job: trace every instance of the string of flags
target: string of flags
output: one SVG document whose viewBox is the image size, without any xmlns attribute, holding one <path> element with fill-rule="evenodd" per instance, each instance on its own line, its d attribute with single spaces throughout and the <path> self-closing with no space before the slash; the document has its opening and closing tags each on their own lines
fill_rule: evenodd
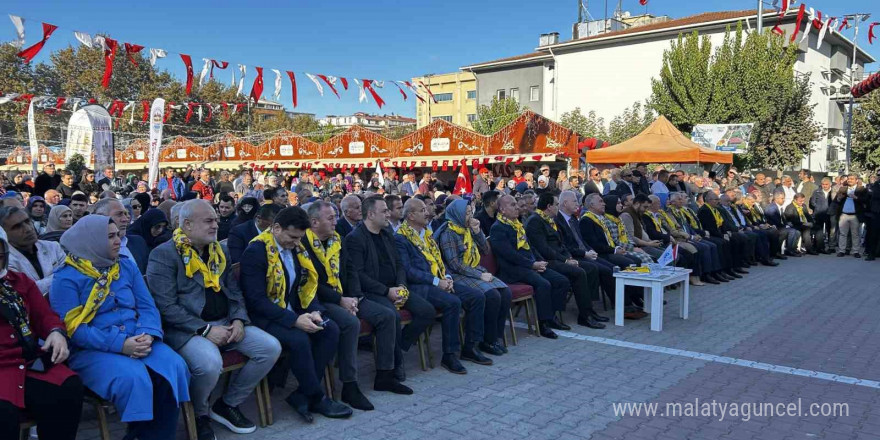
<svg viewBox="0 0 880 440">
<path fill-rule="evenodd" d="M 43 110 L 47 114 L 59 114 L 65 105 L 69 106 L 74 113 L 80 106 L 90 104 L 98 104 L 104 106 L 115 120 L 116 128 L 127 112 L 129 116 L 129 124 L 133 124 L 137 120 L 144 123 L 148 122 L 152 100 L 131 100 L 113 99 L 109 102 L 99 103 L 95 98 L 39 96 L 32 94 L 12 93 L 0 94 L 0 105 L 12 102 L 20 102 L 24 103 L 21 115 L 26 114 L 31 104 L 37 109 Z M 218 103 L 196 102 L 186 102 L 178 103 L 167 101 L 163 122 L 168 122 L 175 110 L 187 110 L 184 119 L 186 124 L 190 123 L 193 117 L 197 115 L 199 122 L 209 123 L 215 118 L 215 114 L 219 115 L 226 119 L 238 113 L 243 112 L 247 103 L 243 102 L 224 102 Z M 140 117 L 135 117 L 140 111 Z"/>
<path fill-rule="evenodd" d="M 326 86 L 337 98 L 341 98 L 340 90 L 348 92 L 350 81 L 358 87 L 359 102 L 363 103 L 371 98 L 380 109 L 386 103 L 376 89 L 383 89 L 386 81 L 382 80 L 337 76 L 303 72 L 314 84 L 319 94 L 323 97 Z M 101 84 L 104 89 L 108 88 L 113 75 L 113 64 L 119 51 L 124 51 L 128 60 L 134 65 L 139 65 L 136 55 L 145 50 L 145 46 L 127 42 L 120 44 L 117 40 L 101 35 L 94 35 L 80 31 L 73 31 L 75 39 L 84 46 L 103 50 L 105 66 Z M 249 95 L 243 93 L 247 71 L 247 65 L 237 64 L 237 69 L 230 68 L 230 62 L 211 58 L 202 58 L 203 65 L 198 77 L 199 87 L 214 79 L 214 69 L 231 71 L 231 86 L 236 87 L 239 95 L 246 96 L 255 103 L 262 97 L 264 88 L 263 76 L 264 66 L 253 66 L 256 73 Z M 9 14 L 17 36 L 10 44 L 19 49 L 18 56 L 29 64 L 43 48 L 58 27 L 48 23 L 42 22 L 42 39 L 25 49 L 25 19 L 19 16 Z M 404 101 L 408 99 L 407 90 L 422 102 L 426 101 L 425 95 L 437 102 L 429 86 L 421 82 L 415 85 L 408 81 L 389 80 L 399 91 Z M 178 53 L 186 71 L 186 94 L 191 95 L 196 80 L 192 56 L 188 54 Z M 281 69 L 268 68 L 275 76 L 272 95 L 276 100 L 280 98 L 283 86 Z M 160 59 L 165 59 L 172 53 L 160 48 L 149 48 L 148 55 L 151 66 L 155 66 Z M 290 82 L 293 108 L 298 106 L 298 96 L 296 75 L 293 71 L 285 70 Z"/>
<path fill-rule="evenodd" d="M 827 16 L 802 2 L 797 8 L 796 23 L 792 34 L 789 41 L 793 43 L 797 40 L 799 44 L 803 44 L 809 37 L 811 29 L 815 29 L 818 33 L 817 37 L 817 49 L 821 48 L 822 45 L 829 29 L 835 30 L 839 33 L 854 27 L 854 23 L 850 22 L 848 17 L 842 17 L 842 20 L 834 16 Z M 771 31 L 779 35 L 784 35 L 785 31 L 781 28 L 782 20 L 787 12 L 795 7 L 795 0 L 781 0 L 781 8 L 780 5 L 780 0 L 773 0 L 772 6 L 779 11 L 776 24 Z M 868 34 L 868 43 L 872 44 L 877 37 L 874 31 L 874 27 L 880 24 L 880 22 L 874 22 L 869 25 Z M 805 18 L 807 23 L 803 33 L 798 41 L 798 35 Z"/>
</svg>

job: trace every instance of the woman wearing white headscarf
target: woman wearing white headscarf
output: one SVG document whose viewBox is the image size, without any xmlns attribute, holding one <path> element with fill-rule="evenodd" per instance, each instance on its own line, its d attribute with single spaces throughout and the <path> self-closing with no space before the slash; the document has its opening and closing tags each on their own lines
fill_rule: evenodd
<svg viewBox="0 0 880 440">
<path fill-rule="evenodd" d="M 57 242 L 63 233 L 73 225 L 73 213 L 71 209 L 64 205 L 58 205 L 51 210 L 49 214 L 48 224 L 44 233 L 39 238 L 40 240 Z"/>
<path fill-rule="evenodd" d="M 175 437 L 180 402 L 189 400 L 188 384 L 189 372 L 183 359 L 162 341 L 163 336 L 159 312 L 134 261 L 119 253 L 121 242 L 119 230 L 110 217 L 88 214 L 61 236 L 61 244 L 70 252 L 64 265 L 56 271 L 50 294 L 50 302 L 57 313 L 64 318 L 72 349 L 69 364 L 81 377 L 85 386 L 103 398 L 112 401 L 119 410 L 122 421 L 128 423 L 128 438 L 164 440 Z"/>
<path fill-rule="evenodd" d="M 24 274 L 7 270 L 7 259 L 9 246 L 5 232 L 0 228 L 0 438 L 5 439 L 19 438 L 19 423 L 25 413 L 37 422 L 37 433 L 42 440 L 73 440 L 76 436 L 81 413 L 83 389 L 81 380 L 64 363 L 69 353 L 64 324 L 51 308 L 34 282 Z M 40 346 L 39 340 L 46 341 Z"/>
</svg>

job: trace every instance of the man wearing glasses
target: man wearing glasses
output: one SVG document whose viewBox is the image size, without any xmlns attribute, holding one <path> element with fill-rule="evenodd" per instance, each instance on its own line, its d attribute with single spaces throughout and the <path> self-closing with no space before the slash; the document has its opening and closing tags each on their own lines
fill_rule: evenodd
<svg viewBox="0 0 880 440">
<path fill-rule="evenodd" d="M 622 198 L 627 195 L 630 195 L 634 197 L 637 192 L 636 185 L 634 178 L 633 171 L 630 169 L 624 169 L 620 175 L 622 180 L 619 183 L 615 189 L 615 194 Z"/>
</svg>

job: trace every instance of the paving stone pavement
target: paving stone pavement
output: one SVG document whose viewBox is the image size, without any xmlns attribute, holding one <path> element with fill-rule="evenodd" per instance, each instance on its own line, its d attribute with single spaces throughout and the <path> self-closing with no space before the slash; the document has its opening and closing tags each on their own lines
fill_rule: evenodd
<svg viewBox="0 0 880 440">
<path fill-rule="evenodd" d="M 518 329 L 519 344 L 490 367 L 467 364 L 469 375 L 452 375 L 439 367 L 422 373 L 414 350 L 407 354 L 408 384 L 416 393 L 409 397 L 371 391 L 373 362 L 369 352 L 360 352 L 360 385 L 377 408 L 371 412 L 356 411 L 350 420 L 330 420 L 318 417 L 313 425 L 305 425 L 282 400 L 296 385 L 292 379 L 287 389 L 272 392 L 275 424 L 257 431 L 253 438 L 268 439 L 308 438 L 315 439 L 501 438 L 558 439 L 789 439 L 880 439 L 880 389 L 714 362 L 684 356 L 616 346 L 568 337 L 552 341 L 527 335 L 524 329 Z M 778 268 L 755 267 L 745 279 L 717 286 L 691 288 L 690 320 L 678 319 L 678 290 L 668 291 L 663 332 L 650 332 L 648 320 L 626 322 L 625 326 L 598 331 L 575 326 L 570 336 L 583 335 L 724 356 L 865 379 L 880 380 L 880 324 L 875 311 L 880 309 L 880 270 L 870 263 L 849 258 L 823 256 L 784 260 Z M 612 403 L 658 403 L 661 412 L 667 402 L 692 403 L 696 401 L 725 403 L 800 402 L 806 412 L 811 403 L 848 403 L 849 416 L 821 417 L 800 416 L 735 418 L 667 416 L 621 416 L 614 413 Z M 99 438 L 93 416 L 87 410 L 79 438 L 90 440 Z M 245 438 L 215 425 L 220 440 Z M 123 425 L 114 421 L 112 438 L 119 439 L 124 433 Z M 242 409 L 256 421 L 253 398 Z M 436 330 L 431 344 L 438 361 L 440 341 Z M 573 301 L 565 315 L 567 323 L 575 320 Z"/>
</svg>

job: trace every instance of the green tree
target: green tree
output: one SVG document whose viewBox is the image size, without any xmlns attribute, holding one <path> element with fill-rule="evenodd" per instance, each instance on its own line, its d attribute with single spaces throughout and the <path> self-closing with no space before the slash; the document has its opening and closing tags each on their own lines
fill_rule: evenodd
<svg viewBox="0 0 880 440">
<path fill-rule="evenodd" d="M 850 157 L 851 161 L 851 168 L 862 171 L 880 168 L 880 91 L 876 91 L 867 95 L 861 103 L 854 109 L 853 118 L 852 144 Z"/>
<path fill-rule="evenodd" d="M 589 111 L 587 115 L 583 114 L 581 108 L 578 107 L 573 110 L 562 114 L 560 118 L 560 124 L 572 130 L 577 133 L 582 137 L 587 138 L 597 138 L 603 140 L 608 140 L 608 135 L 604 118 L 598 117 L 595 111 Z"/>
<path fill-rule="evenodd" d="M 475 131 L 481 134 L 488 135 L 493 134 L 519 117 L 522 111 L 521 105 L 516 101 L 510 98 L 499 100 L 496 96 L 488 106 L 484 105 L 478 107 L 475 121 L 472 124 Z"/>
<path fill-rule="evenodd" d="M 797 59 L 797 45 L 787 45 L 785 40 L 768 30 L 762 34 L 755 32 L 745 34 L 740 24 L 735 30 L 728 30 L 722 43 L 713 54 L 710 40 L 695 33 L 679 37 L 664 54 L 664 63 L 658 79 L 652 80 L 652 109 L 665 116 L 683 132 L 689 133 L 695 124 L 755 123 L 749 153 L 740 159 L 746 166 L 782 168 L 798 165 L 810 149 L 811 143 L 820 140 L 823 134 L 813 115 L 813 109 L 810 103 L 810 78 L 806 75 L 795 76 L 794 65 Z"/>
<path fill-rule="evenodd" d="M 67 161 L 65 169 L 70 171 L 74 173 L 75 179 L 77 182 L 82 176 L 82 171 L 86 166 L 84 157 L 77 153 L 71 156 Z"/>
<path fill-rule="evenodd" d="M 655 115 L 648 105 L 636 102 L 630 107 L 626 108 L 622 114 L 614 117 L 609 125 L 607 141 L 612 145 L 620 143 L 637 135 L 643 131 L 649 125 L 654 121 Z"/>
</svg>

